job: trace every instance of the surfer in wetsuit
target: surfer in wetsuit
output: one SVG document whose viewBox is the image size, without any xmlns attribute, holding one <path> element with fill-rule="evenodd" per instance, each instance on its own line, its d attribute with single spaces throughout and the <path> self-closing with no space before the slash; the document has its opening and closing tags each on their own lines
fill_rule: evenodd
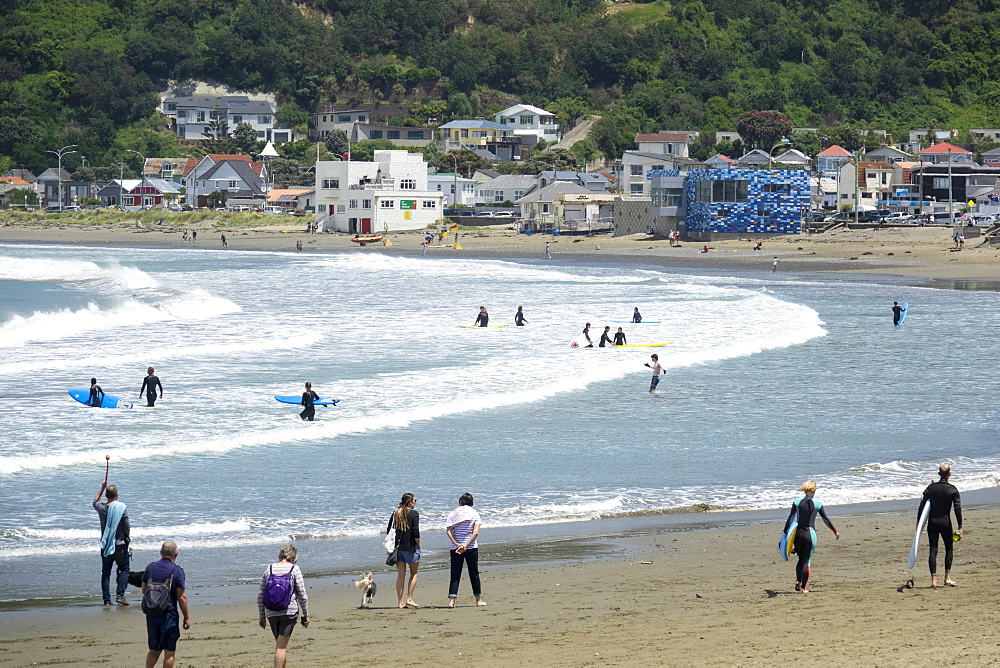
<svg viewBox="0 0 1000 668">
<path fill-rule="evenodd" d="M 97 378 L 91 378 L 90 395 L 87 404 L 92 407 L 101 407 L 105 394 L 103 390 L 97 383 Z"/>
<path fill-rule="evenodd" d="M 635 306 L 632 318 L 632 323 L 642 323 L 642 317 L 637 306 L 636 308 Z"/>
<path fill-rule="evenodd" d="M 621 327 L 619 327 L 614 337 L 614 346 L 619 346 L 626 345 L 627 341 L 625 336 Z"/>
<path fill-rule="evenodd" d="M 140 398 L 145 391 L 147 399 L 147 407 L 153 407 L 156 399 L 157 387 L 159 388 L 159 398 L 162 399 L 162 386 L 158 377 L 154 373 L 154 367 L 150 366 L 147 370 L 147 375 L 144 379 L 140 391 Z"/>
<path fill-rule="evenodd" d="M 302 395 L 301 405 L 304 405 L 304 410 L 299 414 L 301 419 L 310 421 L 314 421 L 315 411 L 314 401 L 321 399 L 312 389 L 311 382 L 305 382 L 305 391 Z"/>
<path fill-rule="evenodd" d="M 929 485 L 925 490 L 917 514 L 919 519 L 926 503 L 931 503 L 927 525 L 927 531 L 929 543 L 929 554 L 928 563 L 931 576 L 931 588 L 937 588 L 936 561 L 939 538 L 943 540 L 945 547 L 945 577 L 944 584 L 953 586 L 957 584 L 951 579 L 950 573 L 953 561 L 953 547 L 954 543 L 950 512 L 953 506 L 958 528 L 958 535 L 963 534 L 960 495 L 956 487 L 949 482 L 951 471 L 949 464 L 942 464 L 939 468 L 939 480 Z"/>
<path fill-rule="evenodd" d="M 900 306 L 899 306 L 898 302 L 894 301 L 892 309 L 893 315 L 893 320 L 894 326 L 898 326 L 903 313 L 906 309 Z"/>
<path fill-rule="evenodd" d="M 793 501 L 791 510 L 784 527 L 783 531 L 786 535 L 793 520 L 797 521 L 798 525 L 794 542 L 794 550 L 797 555 L 795 590 L 808 594 L 807 583 L 811 573 L 811 560 L 817 544 L 817 538 L 815 530 L 815 522 L 817 513 L 839 541 L 839 534 L 828 517 L 822 502 L 814 499 L 817 484 L 812 480 L 808 480 L 800 488 L 805 494 Z"/>
<path fill-rule="evenodd" d="M 612 339 L 609 334 L 610 326 L 605 326 L 604 330 L 599 343 L 599 347 L 606 347 L 606 344 L 613 347 L 614 344 Z"/>
<path fill-rule="evenodd" d="M 518 308 L 514 318 L 515 324 L 517 326 L 524 326 L 528 321 L 524 318 L 523 311 L 523 306 L 518 306 Z"/>
<path fill-rule="evenodd" d="M 480 311 L 473 326 L 486 327 L 488 326 L 489 317 L 487 310 L 485 306 L 480 306 Z"/>
<path fill-rule="evenodd" d="M 582 332 L 583 335 L 587 343 L 586 348 L 592 348 L 593 344 L 589 334 L 591 323 L 587 322 Z"/>
</svg>

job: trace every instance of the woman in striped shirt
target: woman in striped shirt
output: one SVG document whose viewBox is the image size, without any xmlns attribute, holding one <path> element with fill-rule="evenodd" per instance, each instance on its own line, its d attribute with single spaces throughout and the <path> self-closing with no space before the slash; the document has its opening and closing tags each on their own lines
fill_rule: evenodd
<svg viewBox="0 0 1000 668">
<path fill-rule="evenodd" d="M 301 611 L 301 623 L 304 628 L 309 627 L 308 599 L 301 570 L 297 564 L 297 547 L 289 543 L 279 550 L 279 562 L 272 564 L 262 577 L 257 600 L 259 615 L 259 626 L 266 629 L 269 623 L 276 642 L 274 666 L 283 668 L 286 664 L 287 650 L 291 635 Z M 270 575 L 284 576 L 290 573 L 293 592 L 287 608 L 282 610 L 266 609 L 264 601 Z"/>
<path fill-rule="evenodd" d="M 473 495 L 466 493 L 459 498 L 459 507 L 450 514 L 446 522 L 447 534 L 452 543 L 450 555 L 451 563 L 451 574 L 449 590 L 449 606 L 454 609 L 464 562 L 468 566 L 469 576 L 477 606 L 485 606 L 486 602 L 482 600 L 480 576 L 478 566 L 478 550 L 477 537 L 480 531 L 481 521 L 479 514 L 473 508 Z"/>
</svg>

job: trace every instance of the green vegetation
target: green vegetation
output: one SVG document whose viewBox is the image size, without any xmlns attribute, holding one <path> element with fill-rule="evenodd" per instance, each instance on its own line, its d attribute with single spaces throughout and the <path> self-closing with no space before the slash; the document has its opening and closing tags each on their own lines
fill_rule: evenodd
<svg viewBox="0 0 1000 668">
<path fill-rule="evenodd" d="M 374 0 L 360 4 L 336 0 L 236 0 L 229 2 L 186 0 L 7 0 L 0 28 L 0 171 L 23 165 L 37 173 L 52 163 L 47 150 L 78 143 L 77 153 L 67 155 L 64 166 L 75 172 L 86 155 L 89 167 L 105 167 L 121 161 L 137 166 L 130 148 L 151 156 L 179 156 L 193 151 L 180 145 L 157 110 L 156 83 L 166 79 L 213 79 L 241 89 L 274 91 L 279 98 L 278 118 L 301 129 L 313 104 L 324 101 L 411 100 L 408 123 L 466 113 L 485 115 L 496 108 L 500 91 L 553 110 L 564 124 L 590 111 L 603 115 L 593 134 L 593 149 L 611 156 L 630 146 L 635 131 L 733 129 L 744 111 L 777 110 L 795 127 L 886 129 L 896 138 L 911 127 L 959 128 L 1000 126 L 1000 84 L 992 77 L 1000 60 L 1000 8 L 986 0 L 667 0 L 609 8 L 603 0 Z M 438 84 L 434 100 L 419 86 L 428 81 Z"/>
<path fill-rule="evenodd" d="M 3 219 L 18 223 L 83 224 L 106 225 L 124 224 L 133 227 L 136 220 L 142 222 L 145 229 L 160 231 L 178 231 L 183 228 L 210 221 L 213 228 L 245 227 L 268 227 L 297 228 L 304 227 L 303 219 L 294 216 L 256 212 L 220 212 L 204 209 L 186 212 L 173 212 L 165 210 L 155 210 L 124 212 L 110 209 L 94 210 L 67 211 L 62 213 L 31 212 L 12 209 L 3 211 Z M 163 221 L 163 225 L 158 225 L 159 221 Z"/>
</svg>

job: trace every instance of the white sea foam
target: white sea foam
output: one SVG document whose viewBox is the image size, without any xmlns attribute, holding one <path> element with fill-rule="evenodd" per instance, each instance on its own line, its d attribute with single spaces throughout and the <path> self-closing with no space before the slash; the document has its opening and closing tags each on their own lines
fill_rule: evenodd
<svg viewBox="0 0 1000 668">
<path fill-rule="evenodd" d="M 140 269 L 111 263 L 103 267 L 94 262 L 78 260 L 32 259 L 7 256 L 0 256 L 0 280 L 9 280 L 56 283 L 101 282 L 129 289 L 153 288 L 159 285 L 158 281 Z"/>
</svg>

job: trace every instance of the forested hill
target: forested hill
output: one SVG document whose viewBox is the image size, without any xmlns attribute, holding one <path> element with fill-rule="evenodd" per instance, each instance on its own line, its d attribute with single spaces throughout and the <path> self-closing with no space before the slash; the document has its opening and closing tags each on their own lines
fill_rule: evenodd
<svg viewBox="0 0 1000 668">
<path fill-rule="evenodd" d="M 292 3 L 271 0 L 0 0 L 0 169 L 23 164 L 35 170 L 48 163 L 43 151 L 76 142 L 95 165 L 122 159 L 125 147 L 156 154 L 176 148 L 155 112 L 157 82 L 166 79 L 214 79 L 241 88 L 275 91 L 284 104 L 280 117 L 297 124 L 314 102 L 334 100 L 345 90 L 395 91 L 403 96 L 418 80 L 443 74 L 451 92 L 465 92 L 478 114 L 476 88 L 489 87 L 570 116 L 590 110 L 605 114 L 603 148 L 611 152 L 627 147 L 634 132 L 662 129 L 732 129 L 739 113 L 756 108 L 786 112 L 795 126 L 847 123 L 898 132 L 917 127 L 1000 127 L 1000 84 L 996 77 L 1000 38 L 1000 12 L 987 0 L 682 0 L 616 5 L 597 0 L 303 0 Z"/>
</svg>

